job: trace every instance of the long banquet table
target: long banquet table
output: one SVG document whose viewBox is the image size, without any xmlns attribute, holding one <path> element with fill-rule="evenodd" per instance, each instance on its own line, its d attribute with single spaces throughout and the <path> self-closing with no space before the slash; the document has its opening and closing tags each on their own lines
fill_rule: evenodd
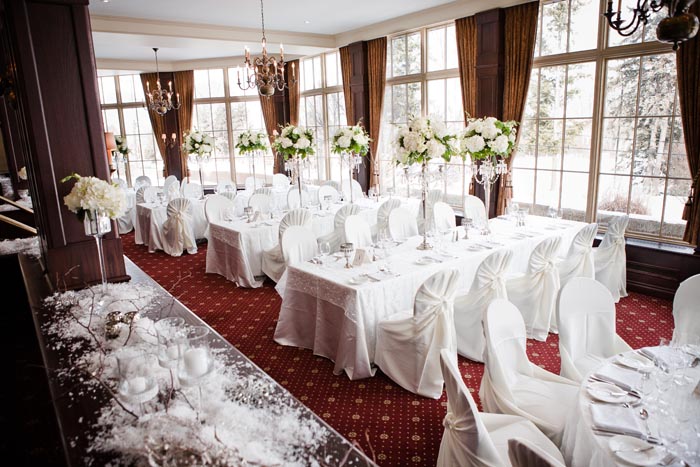
<svg viewBox="0 0 700 467">
<path fill-rule="evenodd" d="M 140 245 L 142 244 L 147 246 L 150 253 L 163 249 L 162 227 L 167 218 L 167 206 L 159 203 L 141 203 L 136 205 L 135 228 L 135 243 Z M 195 200 L 191 199 L 191 209 L 190 213 L 195 237 L 197 239 L 203 239 L 206 235 L 207 223 L 204 208 L 204 200 Z"/>
<path fill-rule="evenodd" d="M 309 262 L 287 267 L 284 285 L 278 288 L 283 299 L 274 339 L 280 344 L 312 349 L 314 354 L 326 357 L 335 362 L 334 373 L 345 371 L 351 380 L 374 376 L 373 366 L 377 323 L 394 314 L 412 309 L 414 296 L 421 284 L 430 276 L 440 270 L 450 268 L 460 270 L 460 289 L 466 291 L 470 287 L 477 269 L 482 260 L 497 249 L 507 248 L 514 252 L 510 268 L 512 272 L 525 272 L 530 254 L 537 244 L 546 238 L 557 235 L 562 237 L 559 254 L 563 255 L 568 249 L 576 233 L 587 224 L 563 220 L 553 225 L 553 220 L 530 215 L 525 229 L 516 230 L 512 221 L 501 218 L 491 220 L 490 224 L 495 244 L 488 244 L 486 238 L 472 234 L 470 239 L 447 244 L 447 255 L 442 256 L 433 251 L 427 252 L 416 250 L 422 237 L 413 237 L 393 249 L 385 260 L 349 269 L 344 268 L 345 261 L 339 257 L 320 266 Z M 439 262 L 426 265 L 416 264 L 424 256 L 434 257 Z M 377 268 L 382 265 L 388 266 L 391 274 L 379 274 Z M 374 278 L 365 280 L 363 275 L 376 273 Z M 360 278 L 363 283 L 352 283 Z M 478 249 L 474 245 L 486 245 Z"/>
</svg>

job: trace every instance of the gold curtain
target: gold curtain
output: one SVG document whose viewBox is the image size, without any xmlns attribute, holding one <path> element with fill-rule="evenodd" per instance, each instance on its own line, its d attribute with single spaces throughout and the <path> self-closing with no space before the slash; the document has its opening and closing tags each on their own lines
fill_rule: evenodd
<svg viewBox="0 0 700 467">
<path fill-rule="evenodd" d="M 273 97 L 268 97 L 260 95 L 259 97 L 266 129 L 270 143 L 271 145 L 274 140 L 273 133 L 277 128 L 277 114 L 275 102 Z M 273 170 L 273 173 L 278 173 L 282 172 L 279 155 L 275 154 L 275 158 Z"/>
<path fill-rule="evenodd" d="M 295 125 L 299 125 L 300 97 L 300 84 L 298 79 L 295 79 L 294 82 L 290 81 L 292 65 L 294 65 L 295 73 L 295 78 L 299 75 L 299 60 L 298 59 L 286 63 L 288 90 L 290 117 L 290 124 Z"/>
<path fill-rule="evenodd" d="M 156 142 L 164 164 L 164 176 L 169 176 L 169 170 L 166 152 L 166 143 L 161 137 L 161 135 L 166 133 L 165 124 L 165 118 L 159 115 L 147 106 L 147 109 L 155 137 Z M 148 91 L 147 82 L 155 85 L 157 78 L 157 73 L 142 73 L 140 76 L 144 93 L 147 95 Z"/>
<path fill-rule="evenodd" d="M 530 78 L 536 37 L 539 2 L 530 2 L 505 9 L 505 52 L 504 75 L 503 108 L 503 121 L 512 120 L 521 122 L 523 116 Z M 501 177 L 501 185 L 497 202 L 496 211 L 497 215 L 503 214 L 508 200 L 512 197 L 512 179 L 509 171 L 507 176 Z M 514 151 L 507 161 L 509 169 L 517 151 Z"/>
<path fill-rule="evenodd" d="M 684 240 L 693 245 L 698 245 L 700 234 L 700 115 L 700 89 L 697 84 L 700 80 L 700 35 L 682 44 L 676 53 L 678 89 L 682 123 L 687 156 L 691 177 L 693 178 L 691 192 L 683 217 L 687 222 L 684 236 Z M 689 11 L 696 15 L 700 15 L 699 3 L 695 3 Z"/>
<path fill-rule="evenodd" d="M 347 46 L 339 48 L 342 78 L 344 98 L 347 123 L 353 126 L 355 122 L 353 114 L 352 99 L 351 86 L 350 82 L 352 74 L 352 61 L 349 47 Z"/>
<path fill-rule="evenodd" d="M 370 186 L 379 184 L 379 162 L 377 153 L 379 138 L 386 77 L 386 65 L 387 43 L 386 37 L 381 37 L 367 42 L 368 62 L 367 60 L 368 78 L 369 102 L 369 135 L 372 140 L 370 144 L 370 169 L 371 173 L 370 182 Z"/>
<path fill-rule="evenodd" d="M 477 49 L 477 29 L 475 15 L 470 17 L 460 18 L 455 21 L 458 56 L 459 72 L 465 123 L 467 119 L 466 114 L 476 117 L 476 71 Z"/>
<path fill-rule="evenodd" d="M 174 73 L 174 84 L 175 92 L 179 94 L 179 99 L 181 106 L 177 112 L 178 124 L 180 131 L 178 141 L 184 141 L 183 134 L 190 131 L 192 124 L 194 89 L 194 74 L 191 69 L 186 71 L 179 71 Z M 182 170 L 182 177 L 183 181 L 189 175 L 188 162 L 188 158 L 184 151 L 180 150 L 180 158 Z"/>
</svg>

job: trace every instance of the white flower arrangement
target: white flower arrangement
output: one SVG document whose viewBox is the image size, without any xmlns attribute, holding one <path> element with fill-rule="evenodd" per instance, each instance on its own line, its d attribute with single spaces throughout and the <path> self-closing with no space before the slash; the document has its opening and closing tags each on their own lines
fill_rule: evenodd
<svg viewBox="0 0 700 467">
<path fill-rule="evenodd" d="M 265 151 L 269 148 L 267 144 L 268 136 L 266 133 L 260 132 L 245 131 L 239 135 L 237 144 L 234 146 L 238 149 L 240 154 L 244 154 L 256 151 Z"/>
<path fill-rule="evenodd" d="M 306 159 L 309 155 L 313 155 L 315 151 L 313 146 L 314 142 L 314 135 L 313 130 L 295 126 L 290 124 L 282 128 L 279 134 L 275 131 L 275 139 L 272 146 L 274 150 L 283 155 L 285 160 L 297 157 L 301 159 Z"/>
<path fill-rule="evenodd" d="M 515 128 L 518 122 L 512 121 L 503 122 L 493 117 L 485 117 L 487 118 L 469 119 L 468 124 L 462 135 L 462 148 L 465 154 L 470 156 L 474 160 L 482 160 L 499 156 L 505 158 L 509 157 L 515 146 L 517 133 Z"/>
<path fill-rule="evenodd" d="M 116 186 L 96 177 L 83 177 L 74 173 L 61 180 L 63 183 L 75 178 L 76 182 L 69 194 L 64 197 L 64 203 L 69 210 L 77 214 L 79 219 L 83 222 L 86 213 L 91 220 L 93 211 L 113 219 L 120 217 L 125 213 L 127 205 L 126 197 L 123 191 Z"/>
<path fill-rule="evenodd" d="M 23 166 L 18 172 L 18 178 L 21 180 L 27 180 L 27 173 L 26 166 Z"/>
<path fill-rule="evenodd" d="M 211 135 L 194 130 L 192 130 L 184 135 L 184 140 L 183 149 L 187 155 L 194 155 L 203 158 L 209 158 L 213 152 L 214 146 L 214 139 Z"/>
<path fill-rule="evenodd" d="M 406 125 L 400 128 L 395 142 L 396 146 L 395 163 L 403 165 L 409 165 L 426 163 L 433 159 L 441 157 L 448 163 L 453 156 L 459 154 L 457 146 L 457 136 L 449 132 L 448 128 L 438 119 L 423 117 L 411 117 Z"/>
<path fill-rule="evenodd" d="M 115 135 L 115 141 L 117 146 L 117 150 L 122 156 L 127 157 L 128 155 L 131 151 L 127 144 L 126 137 L 124 136 L 119 135 Z"/>
<path fill-rule="evenodd" d="M 364 128 L 359 123 L 354 126 L 340 127 L 333 136 L 331 149 L 333 153 L 339 154 L 348 153 L 356 154 L 364 157 L 369 151 L 369 144 L 371 140 Z"/>
</svg>

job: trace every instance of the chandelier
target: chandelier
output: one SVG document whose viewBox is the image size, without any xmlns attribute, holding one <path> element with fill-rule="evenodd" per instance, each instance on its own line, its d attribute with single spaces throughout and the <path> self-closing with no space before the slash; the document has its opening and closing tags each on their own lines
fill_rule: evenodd
<svg viewBox="0 0 700 467">
<path fill-rule="evenodd" d="M 667 16 L 660 21 L 656 29 L 657 37 L 659 41 L 673 44 L 673 49 L 677 50 L 680 43 L 693 38 L 697 34 L 700 24 L 697 16 L 687 11 L 696 0 L 637 0 L 637 7 L 632 9 L 632 19 L 622 20 L 622 1 L 618 0 L 617 10 L 613 11 L 612 0 L 608 0 L 607 10 L 604 14 L 610 27 L 624 37 L 629 36 L 635 32 L 641 24 L 647 24 L 650 16 L 650 12 L 657 12 L 666 7 L 668 12 Z"/>
<path fill-rule="evenodd" d="M 174 104 L 172 100 L 173 92 L 172 85 L 172 81 L 168 81 L 168 89 L 162 89 L 160 80 L 157 53 L 159 49 L 157 48 L 152 48 L 155 54 L 156 68 L 156 84 L 155 89 L 151 90 L 150 87 L 150 82 L 147 82 L 147 100 L 150 109 L 154 111 L 159 115 L 163 116 L 169 111 L 173 109 L 178 110 L 181 104 L 179 97 L 179 93 L 175 93 L 176 99 Z"/>
<path fill-rule="evenodd" d="M 243 78 L 241 78 L 241 72 L 238 68 L 237 75 L 238 86 L 244 91 L 253 88 L 257 88 L 259 94 L 267 97 L 274 95 L 276 90 L 281 91 L 288 87 L 284 74 L 285 63 L 283 46 L 280 43 L 280 57 L 279 61 L 273 56 L 268 55 L 266 44 L 263 4 L 263 0 L 260 1 L 261 7 L 262 39 L 262 56 L 251 59 L 249 49 L 245 47 L 245 56 Z M 292 63 L 291 78 L 290 82 L 295 83 L 294 68 L 294 63 Z"/>
</svg>

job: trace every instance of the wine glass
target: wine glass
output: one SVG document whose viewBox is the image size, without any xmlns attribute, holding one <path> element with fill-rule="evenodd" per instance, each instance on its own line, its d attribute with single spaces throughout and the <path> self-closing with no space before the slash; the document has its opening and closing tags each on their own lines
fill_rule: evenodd
<svg viewBox="0 0 700 467">
<path fill-rule="evenodd" d="M 511 200 L 509 200 L 508 209 L 507 209 L 509 217 L 513 219 L 517 220 L 517 213 L 519 209 L 519 207 L 518 203 Z"/>
<path fill-rule="evenodd" d="M 353 267 L 351 263 L 350 262 L 350 258 L 352 255 L 354 251 L 354 247 L 353 243 L 344 243 L 340 245 L 340 249 L 344 256 L 346 260 L 346 264 L 344 268 L 349 269 Z"/>
<path fill-rule="evenodd" d="M 472 219 L 468 217 L 464 217 L 461 221 L 461 226 L 463 227 L 464 231 L 464 235 L 463 239 L 469 239 L 469 234 L 468 236 L 469 230 L 473 225 L 473 221 Z"/>
<path fill-rule="evenodd" d="M 159 205 L 163 205 L 164 203 L 165 197 L 165 193 L 161 191 L 160 191 L 158 192 L 157 193 L 157 198 Z"/>
<path fill-rule="evenodd" d="M 164 368 L 171 369 L 176 368 L 183 351 L 183 344 L 185 339 L 184 324 L 184 319 L 180 317 L 169 317 L 156 321 L 155 326 L 159 345 L 157 355 L 160 366 Z"/>
<path fill-rule="evenodd" d="M 330 254 L 331 250 L 330 243 L 326 241 L 324 241 L 319 244 L 319 250 L 321 257 L 321 264 L 323 265 L 325 262 L 325 258 Z"/>
</svg>

